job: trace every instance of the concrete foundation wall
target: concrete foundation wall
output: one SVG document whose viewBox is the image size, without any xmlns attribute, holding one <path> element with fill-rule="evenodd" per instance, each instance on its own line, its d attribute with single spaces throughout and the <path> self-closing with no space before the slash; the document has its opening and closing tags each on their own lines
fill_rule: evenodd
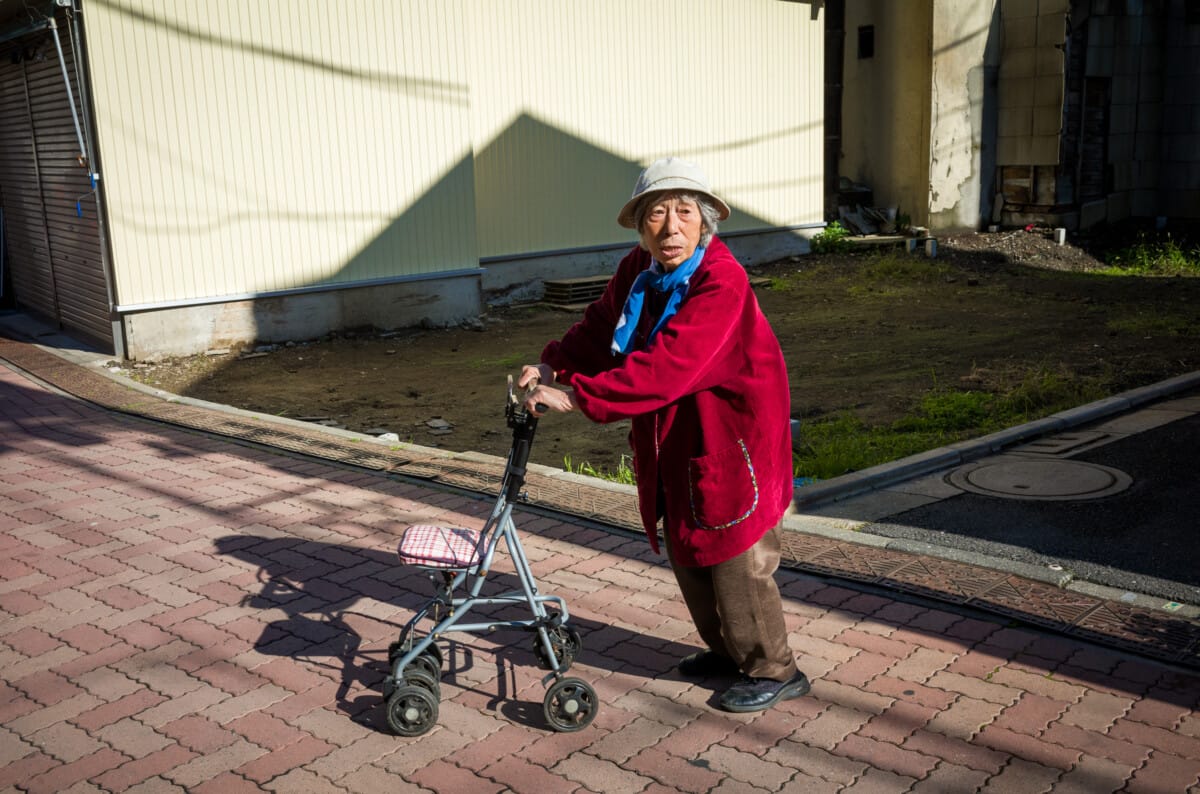
<svg viewBox="0 0 1200 794">
<path fill-rule="evenodd" d="M 489 262 L 485 264 L 482 286 L 488 302 L 496 304 L 519 303 L 539 300 L 544 293 L 543 281 L 613 274 L 620 261 L 632 248 L 634 243 L 622 247 L 595 251 L 575 251 L 536 257 Z M 810 229 L 772 231 L 752 234 L 732 234 L 720 237 L 744 266 L 752 267 L 790 256 L 811 253 L 811 236 L 822 231 L 818 226 Z"/>
<path fill-rule="evenodd" d="M 124 317 L 127 356 L 131 359 L 149 361 L 219 349 L 240 349 L 258 344 L 315 339 L 335 330 L 365 326 L 387 329 L 413 325 L 413 318 L 420 318 L 420 323 L 436 327 L 455 324 L 477 316 L 481 313 L 480 278 L 474 274 L 467 276 L 299 294 L 213 304 L 171 308 L 130 314 Z"/>
</svg>

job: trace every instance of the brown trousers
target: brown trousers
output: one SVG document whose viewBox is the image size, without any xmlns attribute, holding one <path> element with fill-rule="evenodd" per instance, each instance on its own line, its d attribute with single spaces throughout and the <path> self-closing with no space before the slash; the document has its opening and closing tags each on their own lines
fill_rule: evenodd
<svg viewBox="0 0 1200 794">
<path fill-rule="evenodd" d="M 753 546 L 735 558 L 713 566 L 687 567 L 677 565 L 667 542 L 668 556 L 685 602 L 702 640 L 713 650 L 731 657 L 747 676 L 785 681 L 794 675 L 798 668 L 788 642 L 780 594 L 773 576 L 779 565 L 781 556 L 781 526 L 776 526 Z"/>
</svg>

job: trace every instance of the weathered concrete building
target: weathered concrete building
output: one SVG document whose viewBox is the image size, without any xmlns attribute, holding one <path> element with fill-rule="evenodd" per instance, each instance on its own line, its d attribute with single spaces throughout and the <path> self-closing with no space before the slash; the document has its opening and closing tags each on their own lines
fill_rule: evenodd
<svg viewBox="0 0 1200 794">
<path fill-rule="evenodd" d="M 840 146 L 837 168 L 842 177 L 871 186 L 875 205 L 896 205 L 917 224 L 937 229 L 979 229 L 993 222 L 1014 225 L 1037 221 L 1075 229 L 1132 217 L 1200 219 L 1200 5 L 1182 0 L 919 0 L 899 4 L 880 0 L 847 0 L 828 4 L 831 21 L 844 14 L 845 55 L 842 60 Z"/>
</svg>

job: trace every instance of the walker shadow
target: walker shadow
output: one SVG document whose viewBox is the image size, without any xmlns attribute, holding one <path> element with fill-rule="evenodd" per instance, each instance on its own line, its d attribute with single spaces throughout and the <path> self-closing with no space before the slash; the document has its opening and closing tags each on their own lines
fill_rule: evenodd
<svg viewBox="0 0 1200 794">
<path fill-rule="evenodd" d="M 229 535 L 215 541 L 217 553 L 258 565 L 259 591 L 242 599 L 243 606 L 284 612 L 285 616 L 266 624 L 254 647 L 260 653 L 303 661 L 337 679 L 336 707 L 359 723 L 385 732 L 382 686 L 389 671 L 388 644 L 398 638 L 405 621 L 431 598 L 434 589 L 423 570 L 401 564 L 394 555 L 373 549 L 288 538 Z M 545 689 L 517 682 L 517 668 L 533 669 L 539 678 L 549 672 L 537 663 L 532 632 L 502 629 L 494 633 L 457 633 L 439 642 L 444 656 L 442 680 L 444 697 L 460 689 L 478 696 L 488 709 L 497 709 L 514 722 L 547 729 L 540 704 L 524 697 L 540 699 Z M 583 618 L 571 610 L 569 622 L 582 636 L 582 650 L 567 674 L 595 685 L 586 670 L 576 670 L 577 666 L 651 677 L 671 675 L 678 660 L 696 648 Z M 530 614 L 519 606 L 480 607 L 470 613 L 479 621 L 528 618 Z M 492 571 L 481 592 L 486 595 L 519 589 L 516 575 Z M 385 602 L 401 614 L 382 618 L 380 610 L 363 604 L 367 601 Z M 418 639 L 434 624 L 428 617 L 415 628 Z M 539 587 L 542 593 L 555 594 L 553 588 Z M 493 663 L 495 671 L 483 669 Z"/>
</svg>

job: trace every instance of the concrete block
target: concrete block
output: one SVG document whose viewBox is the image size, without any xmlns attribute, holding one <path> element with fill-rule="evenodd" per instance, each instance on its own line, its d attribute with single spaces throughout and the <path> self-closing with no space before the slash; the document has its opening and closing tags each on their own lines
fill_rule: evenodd
<svg viewBox="0 0 1200 794">
<path fill-rule="evenodd" d="M 1060 107 L 1050 106 L 1040 106 L 1032 109 L 1032 132 L 1033 136 L 1057 135 L 1061 132 L 1062 124 L 1062 112 Z"/>
<path fill-rule="evenodd" d="M 1018 19 L 1004 18 L 1002 23 L 1003 41 L 1004 50 L 1033 47 L 1037 45 L 1037 18 L 1032 16 Z"/>
<path fill-rule="evenodd" d="M 1131 203 L 1131 209 L 1134 216 L 1141 217 L 1149 217 L 1156 216 L 1160 214 L 1158 207 L 1158 190 L 1157 188 L 1150 190 L 1136 190 L 1132 191 Z"/>
<path fill-rule="evenodd" d="M 1118 46 L 1114 48 L 1113 75 L 1131 75 L 1140 73 L 1141 49 L 1136 47 L 1127 47 Z"/>
<path fill-rule="evenodd" d="M 1142 44 L 1142 32 L 1144 25 L 1144 17 L 1137 16 L 1120 18 L 1117 22 L 1115 27 L 1116 45 L 1123 47 L 1134 47 Z"/>
<path fill-rule="evenodd" d="M 1104 199 L 1083 203 L 1080 208 L 1080 228 L 1085 229 L 1090 228 L 1107 220 L 1107 203 Z"/>
<path fill-rule="evenodd" d="M 998 135 L 1005 137 L 1012 137 L 1016 136 L 1027 137 L 1033 133 L 1033 108 L 1028 106 L 1018 107 L 1005 108 L 999 115 L 998 124 Z"/>
<path fill-rule="evenodd" d="M 1093 15 L 1088 21 L 1088 38 L 1089 46 L 1111 47 L 1115 45 L 1115 21 L 1113 17 Z"/>
<path fill-rule="evenodd" d="M 1067 21 L 1065 12 L 1038 16 L 1036 40 L 1039 47 L 1051 47 L 1062 44 L 1066 41 Z"/>
<path fill-rule="evenodd" d="M 998 79 L 998 106 L 1002 109 L 1016 107 L 1031 107 L 1034 103 L 1034 94 L 1037 78 Z"/>
<path fill-rule="evenodd" d="M 1112 164 L 1112 171 L 1113 189 L 1121 191 L 1131 190 L 1135 187 L 1134 180 L 1134 164 L 1130 162 Z"/>
<path fill-rule="evenodd" d="M 1046 136 L 1035 136 L 1030 141 L 1030 164 L 1039 165 L 1055 165 L 1059 163 L 1060 151 L 1060 140 L 1058 135 L 1050 135 Z"/>
<path fill-rule="evenodd" d="M 1107 77 L 1113 74 L 1115 51 L 1113 47 L 1095 46 L 1088 47 L 1085 69 L 1085 75 L 1089 77 Z"/>
<path fill-rule="evenodd" d="M 1038 11 L 1039 15 L 1061 13 L 1066 14 L 1070 9 L 1070 4 L 1069 0 L 1040 0 L 1038 7 Z"/>
<path fill-rule="evenodd" d="M 1161 73 L 1141 73 L 1138 78 L 1138 98 L 1141 103 L 1157 104 L 1164 101 L 1164 87 Z"/>
<path fill-rule="evenodd" d="M 1120 135 L 1109 135 L 1109 141 L 1108 162 L 1112 163 L 1126 161 L 1134 159 L 1134 144 L 1135 136 L 1132 134 L 1124 134 Z"/>
<path fill-rule="evenodd" d="M 1025 78 L 1034 77 L 1037 73 L 1038 57 L 1040 50 L 1034 47 L 1006 48 L 1003 53 L 998 73 L 1001 79 L 1012 78 Z"/>
<path fill-rule="evenodd" d="M 1123 145 L 1120 154 L 1120 159 L 1136 159 L 1140 161 L 1157 161 L 1160 155 L 1161 147 L 1160 137 L 1156 134 L 1139 133 L 1135 136 L 1121 136 L 1123 144 L 1125 138 L 1135 137 L 1135 145 L 1132 152 Z M 1112 147 L 1113 143 L 1110 139 L 1110 162 L 1113 161 Z"/>
<path fill-rule="evenodd" d="M 1162 131 L 1168 135 L 1183 134 L 1190 134 L 1196 129 L 1191 126 L 1193 115 L 1193 107 L 1188 105 L 1164 105 L 1162 109 Z"/>
<path fill-rule="evenodd" d="M 1065 84 L 1062 74 L 1034 78 L 1033 106 L 1053 106 L 1061 109 L 1065 92 Z"/>
<path fill-rule="evenodd" d="M 1189 218 L 1200 218 L 1200 190 L 1194 189 L 1174 190 L 1166 192 L 1164 214 L 1172 217 Z"/>
<path fill-rule="evenodd" d="M 1031 138 L 1024 136 L 1014 136 L 1010 137 L 997 137 L 997 165 L 1026 165 L 1031 164 L 1030 158 L 1031 154 Z"/>
<path fill-rule="evenodd" d="M 1111 104 L 1116 105 L 1124 105 L 1135 104 L 1138 100 L 1138 76 L 1130 74 L 1124 75 L 1114 75 L 1112 79 Z"/>
<path fill-rule="evenodd" d="M 1013 18 L 1034 18 L 1038 15 L 1039 7 L 1038 0 L 1001 0 L 1001 4 L 1000 9 L 1002 18 L 1006 19 Z"/>
<path fill-rule="evenodd" d="M 1119 104 L 1113 103 L 1110 112 L 1110 123 L 1109 130 L 1110 134 L 1119 134 L 1132 133 L 1136 131 L 1136 106 L 1131 104 Z"/>
<path fill-rule="evenodd" d="M 1108 208 L 1107 219 L 1109 223 L 1118 222 L 1131 216 L 1131 195 L 1127 192 L 1109 194 L 1107 198 Z"/>
<path fill-rule="evenodd" d="M 1051 75 L 1063 75 L 1065 71 L 1065 59 L 1063 51 L 1054 47 L 1048 48 L 1038 47 L 1036 51 L 1035 71 L 1038 76 Z"/>
</svg>

